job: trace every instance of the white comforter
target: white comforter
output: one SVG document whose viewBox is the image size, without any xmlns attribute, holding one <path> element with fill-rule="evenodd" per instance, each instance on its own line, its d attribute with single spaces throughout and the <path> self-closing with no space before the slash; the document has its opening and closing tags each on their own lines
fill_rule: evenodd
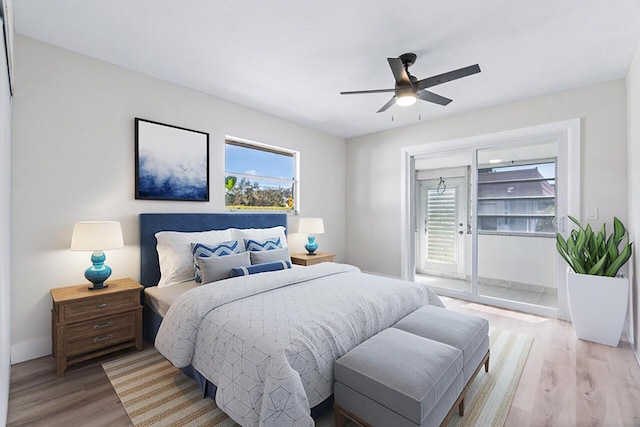
<svg viewBox="0 0 640 427">
<path fill-rule="evenodd" d="M 240 277 L 200 286 L 181 295 L 170 308 L 162 323 L 155 342 L 156 348 L 177 367 L 192 365 L 213 383 L 217 385 L 216 402 L 230 417 L 243 426 L 314 426 L 309 410 L 331 395 L 333 387 L 333 364 L 335 360 L 363 341 L 394 324 L 403 317 L 425 304 L 443 305 L 430 289 L 414 283 L 361 273 L 356 267 L 331 263 L 323 263 L 313 266 Z"/>
</svg>

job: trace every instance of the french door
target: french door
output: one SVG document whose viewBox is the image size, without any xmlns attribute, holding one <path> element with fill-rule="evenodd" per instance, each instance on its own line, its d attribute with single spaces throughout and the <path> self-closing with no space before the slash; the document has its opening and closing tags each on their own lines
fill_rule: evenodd
<svg viewBox="0 0 640 427">
<path fill-rule="evenodd" d="M 436 179 L 419 180 L 419 194 L 418 198 L 420 203 L 418 227 L 423 228 L 419 234 L 419 251 L 417 268 L 420 273 L 446 276 L 464 279 L 466 274 L 465 257 L 467 222 L 467 183 L 465 177 L 452 177 L 447 176 Z"/>
</svg>

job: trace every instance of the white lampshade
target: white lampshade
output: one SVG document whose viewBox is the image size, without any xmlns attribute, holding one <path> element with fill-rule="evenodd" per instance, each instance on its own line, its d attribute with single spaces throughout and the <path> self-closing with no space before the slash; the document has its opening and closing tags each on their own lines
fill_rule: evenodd
<svg viewBox="0 0 640 427">
<path fill-rule="evenodd" d="M 75 223 L 71 243 L 71 250 L 76 251 L 98 251 L 122 248 L 124 245 L 122 231 L 120 223 L 116 221 L 83 221 Z"/>
<path fill-rule="evenodd" d="M 323 219 L 321 218 L 301 218 L 299 221 L 299 225 L 298 232 L 304 234 L 313 234 L 311 235 L 319 234 L 323 234 L 324 230 Z"/>
</svg>

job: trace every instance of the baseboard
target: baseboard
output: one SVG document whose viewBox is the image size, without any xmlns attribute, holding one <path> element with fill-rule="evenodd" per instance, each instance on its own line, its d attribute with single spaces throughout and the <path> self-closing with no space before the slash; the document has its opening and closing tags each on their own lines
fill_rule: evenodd
<svg viewBox="0 0 640 427">
<path fill-rule="evenodd" d="M 37 358 L 52 354 L 51 341 L 50 337 L 41 337 L 41 338 L 20 342 L 11 346 L 11 363 L 12 365 Z"/>
</svg>

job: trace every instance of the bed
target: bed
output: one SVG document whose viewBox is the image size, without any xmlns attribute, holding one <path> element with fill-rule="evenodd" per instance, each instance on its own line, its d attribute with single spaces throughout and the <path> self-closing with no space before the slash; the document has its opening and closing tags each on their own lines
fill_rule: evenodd
<svg viewBox="0 0 640 427">
<path fill-rule="evenodd" d="M 425 304 L 443 305 L 429 288 L 409 282 L 361 273 L 356 267 L 341 264 L 325 263 L 309 267 L 300 267 L 227 279 L 201 285 L 187 283 L 179 284 L 184 290 L 175 288 L 176 297 L 162 308 L 145 299 L 144 318 L 144 334 L 167 359 L 197 381 L 201 388 L 234 420 L 244 426 L 314 426 L 313 419 L 331 405 L 333 378 L 333 362 L 352 348 Z M 140 214 L 141 282 L 149 293 L 161 278 L 155 234 L 162 231 L 195 232 L 206 230 L 245 229 L 264 229 L 274 227 L 286 227 L 286 214 Z"/>
</svg>

